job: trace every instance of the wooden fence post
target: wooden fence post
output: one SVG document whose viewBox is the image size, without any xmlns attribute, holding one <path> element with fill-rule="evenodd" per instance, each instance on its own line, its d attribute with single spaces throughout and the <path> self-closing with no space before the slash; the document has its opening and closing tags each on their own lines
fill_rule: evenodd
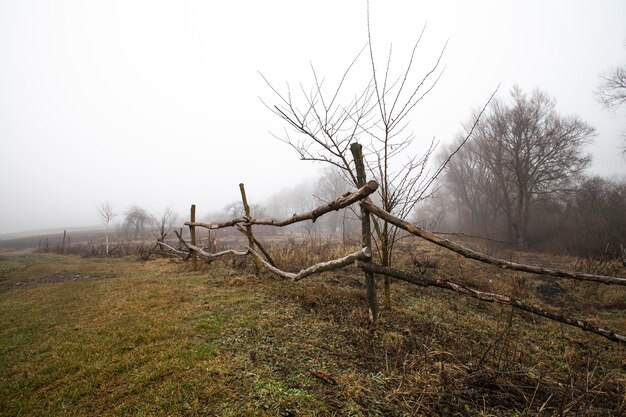
<svg viewBox="0 0 626 417">
<path fill-rule="evenodd" d="M 67 254 L 66 249 L 66 241 L 67 231 L 65 230 L 64 229 L 63 236 L 61 250 L 63 254 Z"/>
<path fill-rule="evenodd" d="M 191 244 L 196 247 L 196 233 L 195 226 L 189 226 L 190 230 L 190 236 Z M 196 220 L 196 205 L 192 203 L 191 207 L 190 220 L 193 224 Z M 195 269 L 197 268 L 197 255 L 195 251 L 192 251 L 191 259 L 192 261 L 192 268 Z"/>
<path fill-rule="evenodd" d="M 251 216 L 250 208 L 248 204 L 245 189 L 243 183 L 240 183 L 239 186 L 241 194 L 242 201 L 246 217 L 250 218 Z M 253 235 L 252 226 L 250 225 L 245 225 L 246 233 L 248 240 L 248 245 L 250 248 L 254 248 L 254 244 L 255 240 Z M 261 266 L 260 261 L 256 258 L 254 258 L 255 271 L 255 275 L 259 276 Z"/>
<path fill-rule="evenodd" d="M 378 316 L 376 290 L 373 272 L 364 271 L 364 273 L 369 309 L 369 318 L 372 323 L 376 323 Z M 362 150 L 362 146 L 358 143 L 352 143 L 350 149 L 354 159 L 357 176 L 357 187 L 363 187 L 366 182 L 366 175 Z M 371 264 L 371 254 L 372 250 L 371 239 L 371 224 L 369 211 L 362 206 L 361 207 L 362 239 L 362 247 L 367 248 L 369 257 L 365 262 Z"/>
</svg>

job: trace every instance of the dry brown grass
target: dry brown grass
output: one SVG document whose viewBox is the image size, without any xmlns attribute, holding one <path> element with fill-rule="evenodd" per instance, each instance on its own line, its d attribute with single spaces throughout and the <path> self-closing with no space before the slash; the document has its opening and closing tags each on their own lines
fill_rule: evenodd
<svg viewBox="0 0 626 417">
<path fill-rule="evenodd" d="M 378 325 L 370 326 L 365 311 L 365 292 L 360 273 L 353 267 L 294 283 L 266 274 L 255 278 L 248 262 L 218 261 L 193 272 L 182 262 L 161 260 L 139 263 L 134 260 L 23 255 L 4 255 L 0 263 L 0 317 L 0 414 L 7 415 L 370 415 L 401 416 L 622 415 L 626 409 L 626 348 L 586 333 L 498 305 L 486 304 L 437 289 L 394 283 L 391 310 L 383 310 Z M 549 298 L 538 288 L 546 282 L 451 257 L 428 245 L 400 247 L 396 266 L 434 269 L 439 274 L 482 288 L 516 295 L 549 308 L 570 311 L 626 332 L 626 314 L 619 302 L 625 292 L 556 281 L 564 290 Z M 272 251 L 281 267 L 294 271 L 315 262 L 353 251 L 321 240 L 300 248 L 300 242 L 272 242 Z M 107 279 L 57 282 L 17 287 L 10 284 L 58 273 L 113 274 Z"/>
</svg>

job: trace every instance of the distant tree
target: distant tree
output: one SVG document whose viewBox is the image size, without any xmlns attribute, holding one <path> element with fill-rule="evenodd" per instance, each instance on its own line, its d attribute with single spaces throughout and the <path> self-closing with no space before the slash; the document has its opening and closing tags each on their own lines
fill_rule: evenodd
<svg viewBox="0 0 626 417">
<path fill-rule="evenodd" d="M 465 208 L 469 214 L 482 201 L 495 205 L 494 210 L 504 218 L 509 239 L 519 243 L 527 242 L 530 212 L 533 205 L 544 199 L 554 197 L 557 193 L 573 189 L 577 178 L 590 163 L 590 158 L 582 149 L 595 135 L 595 129 L 577 117 L 571 116 L 560 116 L 555 109 L 555 102 L 538 89 L 528 96 L 515 86 L 511 91 L 511 102 L 495 101 L 490 107 L 487 113 L 476 126 L 470 145 L 465 152 L 458 153 L 460 157 L 449 164 L 445 176 L 451 190 L 459 200 L 470 206 Z"/>
<path fill-rule="evenodd" d="M 626 65 L 617 66 L 606 72 L 601 77 L 601 82 L 596 92 L 598 101 L 608 108 L 616 108 L 626 104 Z"/>
<path fill-rule="evenodd" d="M 174 224 L 177 222 L 178 216 L 173 210 L 171 206 L 164 209 L 159 215 L 155 215 L 151 216 L 155 227 L 154 235 L 158 242 L 164 242 L 166 237 L 170 234 L 174 227 Z"/>
<path fill-rule="evenodd" d="M 114 211 L 112 206 L 109 201 L 102 201 L 97 207 L 98 214 L 102 222 L 105 226 L 105 252 L 108 257 L 109 254 L 109 228 L 111 221 L 118 215 Z"/>
<path fill-rule="evenodd" d="M 567 239 L 565 245 L 569 252 L 579 256 L 596 257 L 607 255 L 615 257 L 623 256 L 622 247 L 626 246 L 626 183 L 626 177 L 620 180 L 597 177 L 586 178 L 575 192 L 567 200 L 567 219 L 565 223 Z"/>
<path fill-rule="evenodd" d="M 455 155 L 447 165 L 444 177 L 444 190 L 447 198 L 446 203 L 451 204 L 450 209 L 454 208 L 454 212 L 448 213 L 448 217 L 452 217 L 457 221 L 456 228 L 467 232 L 478 233 L 486 236 L 494 234 L 493 228 L 497 209 L 493 178 L 486 165 L 482 163 L 478 142 L 472 141 L 462 144 L 466 137 L 459 135 L 455 141 L 447 146 L 438 156 L 439 161 L 444 160 L 456 151 Z M 439 195 L 439 200 L 443 197 Z"/>
<path fill-rule="evenodd" d="M 242 201 L 233 201 L 224 207 L 224 212 L 228 213 L 228 217 L 232 219 L 244 216 L 245 210 Z M 256 218 L 261 218 L 266 217 L 266 209 L 262 205 L 258 204 L 249 204 L 250 208 L 251 215 Z"/>
<path fill-rule="evenodd" d="M 125 211 L 125 223 L 128 228 L 133 228 L 134 232 L 133 236 L 134 240 L 139 240 L 144 237 L 144 232 L 145 226 L 151 222 L 151 217 L 146 210 L 134 204 Z"/>
<path fill-rule="evenodd" d="M 609 109 L 615 110 L 626 103 L 626 65 L 621 65 L 613 68 L 601 75 L 601 82 L 596 92 L 596 97 L 600 103 Z M 626 132 L 622 136 L 622 143 L 621 147 L 622 153 L 626 155 Z"/>
<path fill-rule="evenodd" d="M 313 193 L 315 198 L 315 205 L 326 203 L 334 200 L 349 191 L 351 188 L 345 177 L 339 169 L 333 166 L 327 166 L 321 171 L 320 176 L 315 185 Z M 334 237 L 340 229 L 344 242 L 346 239 L 346 226 L 347 222 L 346 217 L 350 210 L 332 211 L 315 221 L 324 227 L 329 236 Z"/>
</svg>

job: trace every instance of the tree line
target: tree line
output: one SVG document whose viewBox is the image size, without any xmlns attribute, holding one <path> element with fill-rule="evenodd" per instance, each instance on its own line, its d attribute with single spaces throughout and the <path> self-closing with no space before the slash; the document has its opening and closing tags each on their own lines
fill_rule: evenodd
<svg viewBox="0 0 626 417">
<path fill-rule="evenodd" d="M 495 100 L 474 128 L 471 139 L 464 132 L 438 155 L 441 160 L 449 160 L 441 182 L 438 196 L 429 203 L 431 216 L 435 213 L 439 220 L 438 227 L 510 242 L 524 249 L 559 249 L 578 256 L 623 255 L 622 246 L 626 241 L 626 179 L 609 179 L 585 174 L 591 160 L 584 147 L 591 142 L 596 133 L 595 129 L 577 116 L 565 116 L 556 112 L 556 102 L 538 89 L 528 95 L 514 86 L 508 100 Z"/>
</svg>

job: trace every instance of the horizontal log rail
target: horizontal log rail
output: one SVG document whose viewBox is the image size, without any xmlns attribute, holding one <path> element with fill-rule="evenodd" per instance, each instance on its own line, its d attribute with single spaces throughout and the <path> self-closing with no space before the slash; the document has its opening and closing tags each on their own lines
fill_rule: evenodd
<svg viewBox="0 0 626 417">
<path fill-rule="evenodd" d="M 275 275 L 295 282 L 316 274 L 339 269 L 351 265 L 357 266 L 366 273 L 389 276 L 415 285 L 436 287 L 448 290 L 483 301 L 503 304 L 593 333 L 612 341 L 626 343 L 626 336 L 621 335 L 610 329 L 601 327 L 589 322 L 544 309 L 507 295 L 481 291 L 453 281 L 423 275 L 419 275 L 380 265 L 371 263 L 371 250 L 368 244 L 360 250 L 340 258 L 318 263 L 297 272 L 284 271 L 277 267 L 260 243 L 253 240 L 245 250 L 227 250 L 215 253 L 208 252 L 194 244 L 186 243 L 180 234 L 176 233 L 185 249 L 178 249 L 161 242 L 160 247 L 187 259 L 193 254 L 210 261 L 227 255 L 240 256 L 250 256 L 260 265 Z M 211 229 L 218 229 L 228 227 L 235 227 L 241 232 L 247 234 L 242 226 L 265 225 L 281 227 L 308 220 L 314 221 L 324 214 L 347 207 L 359 201 L 365 212 L 378 217 L 410 233 L 461 255 L 466 258 L 475 260 L 501 268 L 530 273 L 609 284 L 626 285 L 626 278 L 573 272 L 554 268 L 517 263 L 497 258 L 474 250 L 440 237 L 435 234 L 399 218 L 372 203 L 368 197 L 377 190 L 378 184 L 373 180 L 358 189 L 305 213 L 297 214 L 283 220 L 271 218 L 255 219 L 248 215 L 220 223 L 184 222 L 189 228 L 200 227 Z M 253 244 L 261 251 L 263 255 L 254 250 Z"/>
<path fill-rule="evenodd" d="M 571 279 L 598 282 L 606 284 L 626 285 L 626 278 L 622 278 L 568 271 L 558 269 L 539 266 L 522 264 L 508 261 L 490 256 L 473 250 L 446 239 L 440 237 L 424 229 L 403 220 L 391 214 L 366 199 L 360 203 L 371 213 L 388 222 L 412 234 L 457 253 L 466 258 L 472 259 L 499 267 L 499 268 Z"/>
<path fill-rule="evenodd" d="M 313 265 L 296 273 L 284 271 L 272 265 L 252 248 L 247 247 L 245 251 L 227 250 L 215 253 L 210 253 L 195 245 L 187 244 L 189 249 L 197 253 L 200 257 L 211 261 L 227 255 L 242 256 L 250 255 L 259 260 L 264 267 L 273 273 L 281 277 L 295 281 L 299 281 L 309 276 L 329 271 L 339 269 L 351 265 L 356 261 L 370 258 L 371 256 L 366 247 L 360 250 L 337 259 L 321 262 Z M 186 253 L 175 249 L 168 245 L 162 244 L 178 255 L 186 255 Z"/>
<path fill-rule="evenodd" d="M 199 256 L 208 260 L 214 260 L 226 255 L 243 256 L 248 255 L 248 251 L 227 250 L 215 253 L 210 253 L 205 251 L 201 248 L 197 246 L 191 244 L 187 244 L 190 250 L 197 253 Z"/>
<path fill-rule="evenodd" d="M 252 249 L 248 248 L 249 253 L 261 261 L 261 264 L 266 268 L 275 274 L 287 279 L 291 279 L 293 281 L 299 281 L 311 275 L 318 274 L 329 271 L 342 268 L 352 264 L 356 261 L 366 259 L 371 257 L 366 247 L 365 248 L 341 258 L 329 261 L 318 263 L 311 266 L 296 273 L 287 272 L 273 266 Z"/>
<path fill-rule="evenodd" d="M 169 245 L 163 242 L 159 242 L 161 241 L 157 242 L 157 245 L 161 246 L 161 248 L 165 248 L 168 249 L 173 252 L 173 253 L 182 257 L 184 257 L 188 256 L 189 252 L 179 251 L 181 250 L 176 249 Z"/>
<path fill-rule="evenodd" d="M 249 218 L 244 216 L 227 221 L 219 223 L 185 222 L 186 226 L 202 227 L 208 229 L 218 229 L 228 227 L 232 227 L 237 224 L 252 225 L 267 225 L 281 227 L 307 220 L 311 220 L 314 222 L 319 217 L 329 212 L 334 211 L 350 206 L 356 202 L 364 199 L 377 190 L 379 184 L 375 181 L 370 181 L 362 187 L 350 193 L 345 194 L 337 199 L 316 208 L 311 211 L 300 214 L 295 214 L 289 218 L 281 220 L 272 218 L 260 219 Z"/>
<path fill-rule="evenodd" d="M 575 327 L 579 328 L 585 331 L 594 333 L 604 337 L 612 341 L 626 343 L 626 336 L 621 335 L 612 330 L 600 327 L 583 320 L 566 316 L 561 314 L 546 310 L 517 299 L 505 295 L 487 292 L 483 292 L 452 281 L 421 276 L 396 269 L 362 261 L 357 259 L 356 265 L 364 270 L 378 274 L 390 276 L 409 283 L 420 286 L 431 286 L 454 291 L 460 294 L 478 299 L 484 301 L 505 304 L 521 310 Z"/>
</svg>

